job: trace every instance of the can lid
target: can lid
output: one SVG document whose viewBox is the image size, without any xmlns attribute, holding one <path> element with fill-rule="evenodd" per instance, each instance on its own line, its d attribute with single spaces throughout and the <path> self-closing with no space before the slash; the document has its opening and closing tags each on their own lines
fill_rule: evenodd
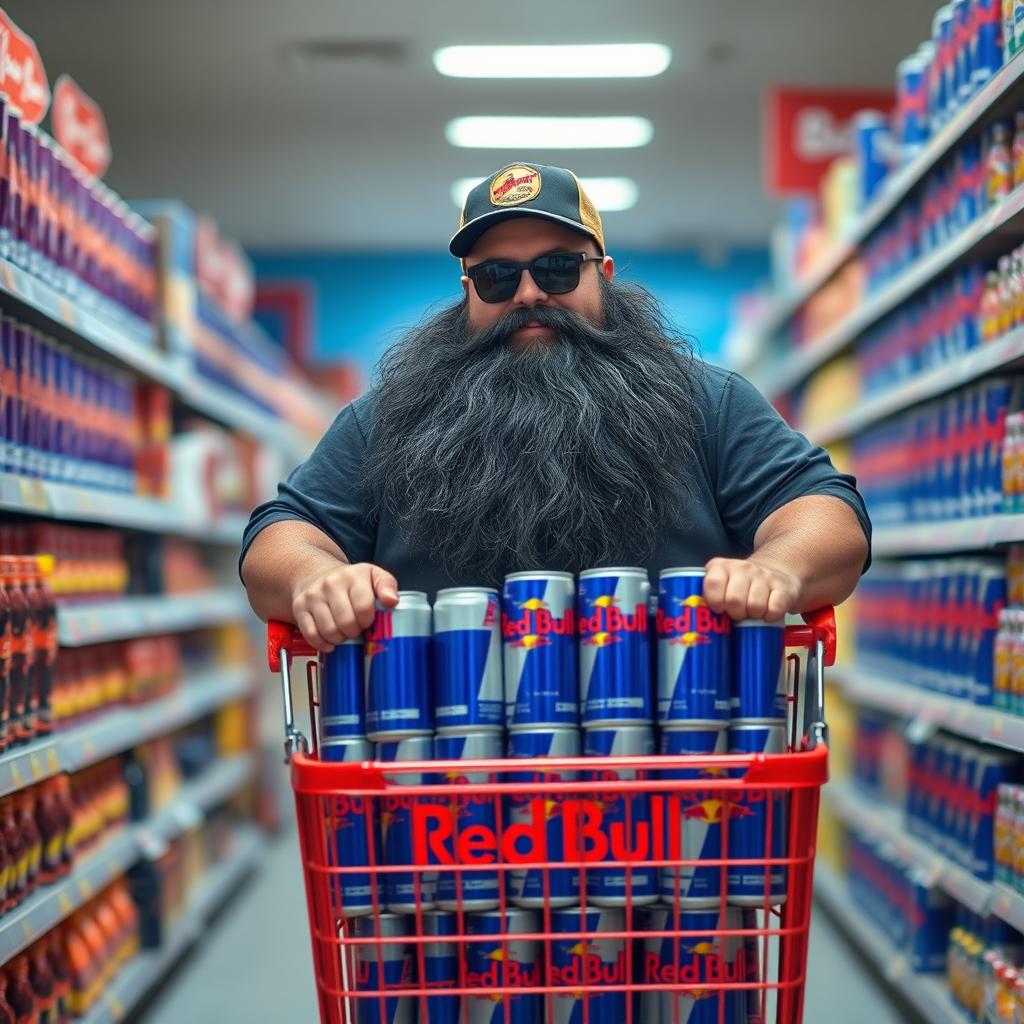
<svg viewBox="0 0 1024 1024">
<path fill-rule="evenodd" d="M 702 567 L 675 567 L 660 570 L 659 574 L 659 578 L 663 579 L 672 577 L 705 576 L 707 571 Z"/>
<path fill-rule="evenodd" d="M 580 579 L 605 575 L 611 573 L 626 573 L 635 574 L 647 577 L 647 571 L 644 567 L 630 566 L 609 566 L 607 567 L 600 567 L 583 570 L 579 574 Z"/>
<path fill-rule="evenodd" d="M 435 601 L 443 595 L 479 594 L 498 595 L 497 588 L 481 586 L 465 586 L 463 587 L 452 587 L 440 589 L 436 591 Z"/>
<path fill-rule="evenodd" d="M 505 575 L 505 581 L 521 579 L 548 579 L 553 578 L 573 580 L 574 578 L 573 574 L 569 572 L 552 570 L 529 570 L 510 573 Z"/>
</svg>

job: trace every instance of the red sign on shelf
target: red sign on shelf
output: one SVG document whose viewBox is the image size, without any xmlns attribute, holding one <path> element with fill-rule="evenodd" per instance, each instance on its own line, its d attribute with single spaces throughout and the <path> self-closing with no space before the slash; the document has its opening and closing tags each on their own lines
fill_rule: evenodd
<svg viewBox="0 0 1024 1024">
<path fill-rule="evenodd" d="M 777 195 L 815 193 L 832 160 L 851 151 L 851 130 L 853 117 L 862 110 L 875 110 L 888 114 L 896 104 L 892 91 L 777 88 L 769 94 L 767 102 L 765 140 L 765 172 L 767 189 Z"/>
<path fill-rule="evenodd" d="M 102 110 L 68 74 L 62 74 L 57 80 L 54 89 L 52 119 L 54 136 L 59 144 L 84 168 L 95 177 L 102 177 L 109 166 L 112 156 L 108 130 Z"/>
<path fill-rule="evenodd" d="M 0 7 L 0 91 L 17 110 L 22 121 L 31 124 L 38 124 L 45 115 L 49 106 L 51 95 L 43 64 L 33 40 L 16 26 L 7 14 Z"/>
</svg>

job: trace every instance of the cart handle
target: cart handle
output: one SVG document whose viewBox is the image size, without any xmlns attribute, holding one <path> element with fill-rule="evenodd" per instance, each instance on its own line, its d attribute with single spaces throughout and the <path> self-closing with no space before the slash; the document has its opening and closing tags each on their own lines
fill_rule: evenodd
<svg viewBox="0 0 1024 1024">
<path fill-rule="evenodd" d="M 834 607 L 827 606 L 802 615 L 806 625 L 800 626 L 786 626 L 785 631 L 785 643 L 787 647 L 802 647 L 813 648 L 817 642 L 822 642 L 824 653 L 824 665 L 831 667 L 836 662 L 837 632 Z"/>
</svg>

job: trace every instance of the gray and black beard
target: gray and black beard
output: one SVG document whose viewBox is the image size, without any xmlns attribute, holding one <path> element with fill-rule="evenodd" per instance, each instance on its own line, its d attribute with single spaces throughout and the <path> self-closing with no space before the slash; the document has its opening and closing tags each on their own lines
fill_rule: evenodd
<svg viewBox="0 0 1024 1024">
<path fill-rule="evenodd" d="M 378 512 L 396 522 L 406 544 L 440 566 L 452 578 L 483 583 L 499 581 L 504 572 L 534 569 L 578 570 L 612 564 L 645 564 L 662 528 L 682 522 L 694 463 L 696 362 L 687 343 L 671 337 L 658 301 L 636 285 L 608 284 L 602 277 L 603 323 L 599 325 L 564 308 L 542 306 L 513 310 L 487 330 L 470 329 L 465 302 L 450 306 L 421 324 L 384 355 L 380 365 L 374 425 L 369 439 L 368 480 Z M 555 340 L 524 344 L 513 341 L 513 331 L 532 320 L 555 329 Z"/>
</svg>

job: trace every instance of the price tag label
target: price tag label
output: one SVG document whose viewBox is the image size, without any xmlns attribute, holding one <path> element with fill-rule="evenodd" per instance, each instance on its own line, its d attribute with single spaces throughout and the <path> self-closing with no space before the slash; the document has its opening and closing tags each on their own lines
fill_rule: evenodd
<svg viewBox="0 0 1024 1024">
<path fill-rule="evenodd" d="M 60 764 L 56 749 L 52 747 L 50 747 L 47 752 L 47 764 L 48 770 L 52 773 L 57 773 L 60 769 Z"/>
<path fill-rule="evenodd" d="M 113 1019 L 118 1022 L 124 1018 L 125 1012 L 125 1008 L 121 1001 L 113 994 L 108 994 L 108 1005 Z"/>
<path fill-rule="evenodd" d="M 74 905 L 68 895 L 65 891 L 61 891 L 58 896 L 58 905 L 63 915 L 66 916 L 70 914 L 74 908 Z"/>
<path fill-rule="evenodd" d="M 79 891 L 83 899 L 86 900 L 90 899 L 93 894 L 93 888 L 91 882 L 87 879 L 83 878 L 79 883 Z"/>
<path fill-rule="evenodd" d="M 14 785 L 20 788 L 24 783 L 23 777 L 20 770 L 18 762 L 15 761 L 11 763 L 10 770 L 11 779 Z"/>
<path fill-rule="evenodd" d="M 905 732 L 906 737 L 908 741 L 914 744 L 920 744 L 929 741 L 937 730 L 936 724 L 920 715 L 908 722 Z"/>
<path fill-rule="evenodd" d="M 92 758 L 95 753 L 95 744 L 94 740 L 90 738 L 86 738 L 82 743 L 82 747 L 83 753 L 86 758 Z"/>
<path fill-rule="evenodd" d="M 1004 720 L 1002 716 L 996 716 L 992 724 L 991 731 L 991 737 L 994 739 L 999 737 L 1003 730 L 1004 724 Z"/>
<path fill-rule="evenodd" d="M 22 920 L 22 927 L 21 927 L 23 938 L 27 940 L 31 940 L 35 934 L 35 930 L 29 919 Z"/>
<path fill-rule="evenodd" d="M 3 266 L 3 278 L 7 290 L 16 294 L 18 293 L 17 284 L 13 270 L 10 265 L 5 263 Z"/>
<path fill-rule="evenodd" d="M 45 772 L 41 759 L 37 754 L 32 754 L 30 757 L 30 769 L 33 780 L 38 780 L 44 776 Z"/>
</svg>

